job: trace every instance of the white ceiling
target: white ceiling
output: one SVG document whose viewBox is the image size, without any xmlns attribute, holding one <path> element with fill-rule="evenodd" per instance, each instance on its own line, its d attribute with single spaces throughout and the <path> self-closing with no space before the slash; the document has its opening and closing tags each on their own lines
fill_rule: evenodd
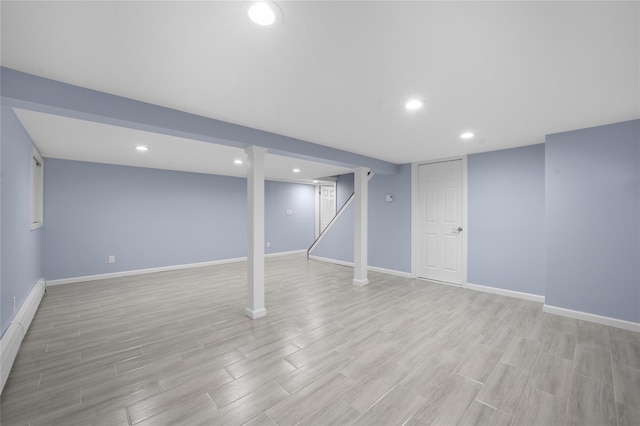
<svg viewBox="0 0 640 426">
<path fill-rule="evenodd" d="M 246 156 L 244 149 L 226 146 L 88 121 L 14 108 L 19 119 L 44 157 L 162 169 L 246 177 Z M 352 172 L 347 168 L 276 155 L 267 153 L 265 159 L 265 177 L 271 180 L 289 181 L 311 183 L 319 178 L 329 177 Z M 148 151 L 140 152 L 135 149 L 139 145 L 147 146 Z M 242 165 L 234 164 L 235 160 L 243 161 Z M 301 170 L 294 174 L 293 168 Z"/>
<path fill-rule="evenodd" d="M 220 2 L 20 2 L 2 1 L 2 65 L 43 77 L 280 134 L 396 163 L 428 160 L 543 142 L 545 134 L 640 118 L 640 2 L 497 2 L 365 1 L 343 2 L 279 1 L 284 19 L 272 27 L 259 27 L 247 19 L 247 2 Z M 65 127 L 84 141 L 98 134 L 93 125 L 43 116 L 20 114 L 38 144 L 49 144 L 45 151 L 65 141 L 53 138 L 51 129 Z M 159 146 L 178 141 L 183 158 L 204 148 L 197 143 L 157 136 Z M 408 113 L 401 105 L 411 96 L 425 100 L 425 108 Z M 477 135 L 473 141 L 460 141 L 459 134 L 470 129 Z M 132 130 L 114 131 L 121 138 L 136 139 Z M 102 149 L 119 149 L 113 142 Z M 78 142 L 68 146 L 80 152 Z M 174 154 L 167 161 L 181 161 Z"/>
</svg>

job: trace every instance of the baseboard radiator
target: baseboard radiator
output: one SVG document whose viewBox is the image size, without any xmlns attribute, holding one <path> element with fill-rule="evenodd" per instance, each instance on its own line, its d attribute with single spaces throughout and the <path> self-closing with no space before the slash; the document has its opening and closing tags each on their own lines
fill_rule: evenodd
<svg viewBox="0 0 640 426">
<path fill-rule="evenodd" d="M 1 385 L 0 394 L 3 390 L 14 362 L 23 339 L 32 321 L 39 306 L 45 291 L 46 284 L 43 278 L 37 281 L 37 282 L 0 340 Z"/>
</svg>

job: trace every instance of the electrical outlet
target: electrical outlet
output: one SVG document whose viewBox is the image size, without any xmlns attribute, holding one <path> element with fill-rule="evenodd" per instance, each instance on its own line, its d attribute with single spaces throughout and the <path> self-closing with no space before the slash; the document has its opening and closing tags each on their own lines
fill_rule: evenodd
<svg viewBox="0 0 640 426">
<path fill-rule="evenodd" d="M 270 242 L 266 242 L 266 247 L 269 248 L 270 246 Z"/>
<path fill-rule="evenodd" d="M 292 210 L 288 210 L 290 209 L 286 210 L 286 215 L 292 215 Z"/>
<path fill-rule="evenodd" d="M 108 258 L 108 263 L 110 264 L 114 264 L 115 262 L 115 257 L 114 255 L 110 255 Z"/>
</svg>

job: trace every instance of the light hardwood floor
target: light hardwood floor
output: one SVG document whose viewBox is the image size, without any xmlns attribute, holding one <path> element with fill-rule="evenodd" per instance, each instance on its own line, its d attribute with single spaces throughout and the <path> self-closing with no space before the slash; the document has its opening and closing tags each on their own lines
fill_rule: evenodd
<svg viewBox="0 0 640 426">
<path fill-rule="evenodd" d="M 255 321 L 245 317 L 246 265 L 241 263 L 50 287 L 24 341 L 1 398 L 1 425 L 51 424 L 70 425 L 100 424 L 119 425 L 207 424 L 258 425 L 427 425 L 434 424 L 491 425 L 640 425 L 640 334 L 543 313 L 541 304 L 421 281 L 370 272 L 368 287 L 352 286 L 352 268 L 311 261 L 297 255 L 267 259 L 266 317 Z"/>
</svg>

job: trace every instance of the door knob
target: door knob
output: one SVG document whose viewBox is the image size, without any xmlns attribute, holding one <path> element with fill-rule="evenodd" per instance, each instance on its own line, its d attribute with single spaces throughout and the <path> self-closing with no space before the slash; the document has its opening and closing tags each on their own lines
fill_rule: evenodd
<svg viewBox="0 0 640 426">
<path fill-rule="evenodd" d="M 458 227 L 456 228 L 455 228 L 451 231 L 454 233 L 460 233 L 463 229 L 462 227 Z"/>
</svg>

